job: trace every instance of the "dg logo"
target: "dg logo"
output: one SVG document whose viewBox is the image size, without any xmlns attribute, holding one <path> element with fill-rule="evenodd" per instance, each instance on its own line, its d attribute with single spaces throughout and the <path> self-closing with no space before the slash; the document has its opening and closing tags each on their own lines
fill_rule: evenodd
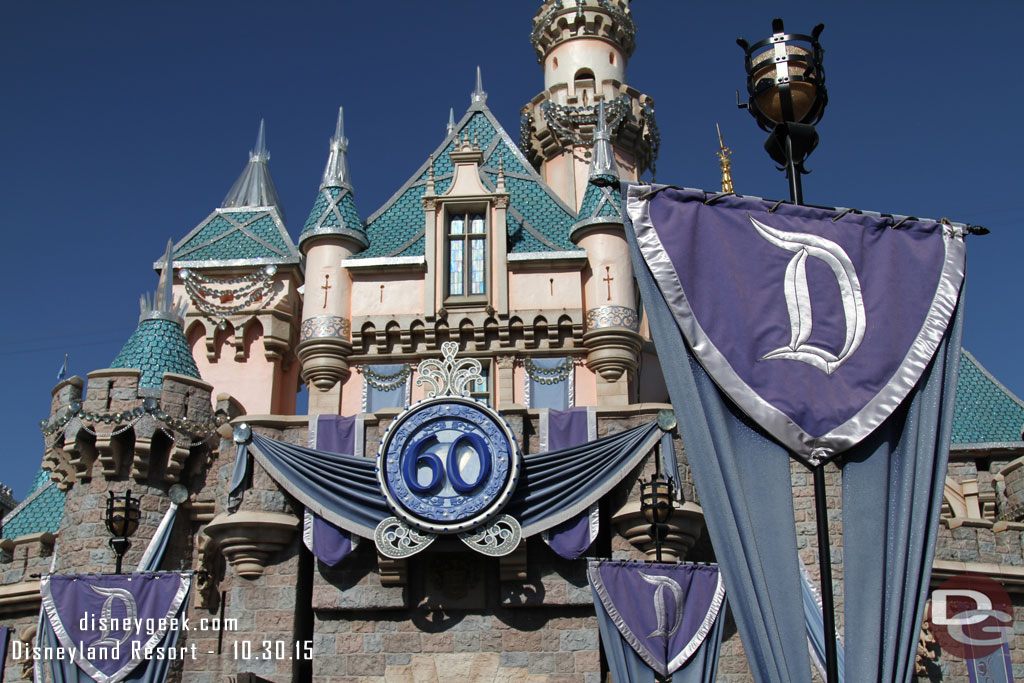
<svg viewBox="0 0 1024 683">
<path fill-rule="evenodd" d="M 454 397 L 417 404 L 399 416 L 387 431 L 378 450 L 377 473 L 382 492 L 394 514 L 415 529 L 438 534 L 462 533 L 486 523 L 499 513 L 511 496 L 519 476 L 520 456 L 513 435 L 501 417 L 488 407 L 472 400 Z"/>
</svg>

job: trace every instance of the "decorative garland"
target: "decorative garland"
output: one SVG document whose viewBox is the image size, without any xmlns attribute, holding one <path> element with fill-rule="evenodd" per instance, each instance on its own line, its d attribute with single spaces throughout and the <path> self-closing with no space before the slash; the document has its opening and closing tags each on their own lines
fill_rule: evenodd
<svg viewBox="0 0 1024 683">
<path fill-rule="evenodd" d="M 187 268 L 182 268 L 178 272 L 192 301 L 198 310 L 204 313 L 209 320 L 217 325 L 218 329 L 226 329 L 227 317 L 233 315 L 258 302 L 262 302 L 260 308 L 266 305 L 273 287 L 273 279 L 277 272 L 277 265 L 268 265 L 250 274 L 230 279 L 218 279 L 206 276 Z M 224 305 L 213 300 L 224 301 L 238 301 L 232 305 Z M 237 287 L 231 285 L 242 285 Z"/>
<path fill-rule="evenodd" d="M 598 105 L 574 106 L 562 105 L 550 100 L 545 100 L 539 105 L 546 124 L 563 140 L 567 140 L 578 146 L 590 148 L 593 144 L 593 134 L 585 136 L 576 131 L 583 125 L 596 126 L 598 117 Z M 631 101 L 628 95 L 622 94 L 605 104 L 606 120 L 609 131 L 615 131 L 629 113 L 631 108 Z"/>
<path fill-rule="evenodd" d="M 567 379 L 572 371 L 573 367 L 573 358 L 566 358 L 558 365 L 552 368 L 543 368 L 535 364 L 531 358 L 528 357 L 524 359 L 524 366 L 527 373 L 532 380 L 540 384 L 549 385 L 557 384 Z"/>
<path fill-rule="evenodd" d="M 145 398 L 142 405 L 129 410 L 107 413 L 86 412 L 81 401 L 75 400 L 64 406 L 65 413 L 59 418 L 52 421 L 48 419 L 40 422 L 40 427 L 45 437 L 62 429 L 75 418 L 92 423 L 117 424 L 117 428 L 108 433 L 102 434 L 98 433 L 92 428 L 83 424 L 82 429 L 93 436 L 107 438 L 118 435 L 128 430 L 148 414 L 163 425 L 161 429 L 169 428 L 200 438 L 193 446 L 207 441 L 221 425 L 228 421 L 228 416 L 220 412 L 207 421 L 202 423 L 185 418 L 179 418 L 170 416 L 160 409 L 159 402 L 154 398 Z M 182 446 L 173 435 L 168 434 L 175 442 Z"/>
<path fill-rule="evenodd" d="M 383 375 L 373 372 L 369 366 L 363 366 L 362 371 L 366 384 L 379 391 L 392 391 L 399 388 L 405 384 L 411 373 L 411 366 L 408 364 L 403 364 L 395 374 L 389 375 Z"/>
</svg>

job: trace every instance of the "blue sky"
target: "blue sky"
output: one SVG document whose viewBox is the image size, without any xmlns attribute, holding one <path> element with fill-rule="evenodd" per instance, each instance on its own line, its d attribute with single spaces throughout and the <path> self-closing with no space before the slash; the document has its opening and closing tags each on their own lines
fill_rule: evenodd
<svg viewBox="0 0 1024 683">
<path fill-rule="evenodd" d="M 247 161 L 261 116 L 266 119 L 270 166 L 295 238 L 315 197 L 338 105 L 344 105 L 356 202 L 364 218 L 384 202 L 442 140 L 450 106 L 458 117 L 467 109 L 476 65 L 481 65 L 490 108 L 516 140 L 520 108 L 544 87 L 528 37 L 537 1 L 317 2 L 45 3 L 9 2 L 0 6 L 0 214 L 7 256 L 3 270 L 4 324 L 0 332 L 0 400 L 7 430 L 1 480 L 23 497 L 43 455 L 38 422 L 48 415 L 49 393 L 66 352 L 74 375 L 106 367 L 136 326 L 138 296 L 157 284 L 151 267 L 169 238 L 180 239 L 219 204 Z M 968 240 L 966 347 L 1018 396 L 1024 394 L 1024 370 L 1018 356 L 1024 323 L 1020 300 L 1024 236 L 1016 218 L 1024 207 L 1018 187 L 1024 140 L 1019 128 L 1021 90 L 1013 85 L 1024 6 L 1014 3 L 986 6 L 947 2 L 774 3 L 770 10 L 748 2 L 708 3 L 640 0 L 632 7 L 639 29 L 637 50 L 627 69 L 629 84 L 654 98 L 662 139 L 657 178 L 660 182 L 711 189 L 718 188 L 716 121 L 734 152 L 734 176 L 738 192 L 772 198 L 787 197 L 786 182 L 762 149 L 764 136 L 748 114 L 735 108 L 735 90 L 743 88 L 742 54 L 734 38 L 760 39 L 770 33 L 771 18 L 781 15 L 791 31 L 806 32 L 821 21 L 830 101 L 804 184 L 806 202 L 962 221 L 988 226 L 993 234 Z"/>
</svg>

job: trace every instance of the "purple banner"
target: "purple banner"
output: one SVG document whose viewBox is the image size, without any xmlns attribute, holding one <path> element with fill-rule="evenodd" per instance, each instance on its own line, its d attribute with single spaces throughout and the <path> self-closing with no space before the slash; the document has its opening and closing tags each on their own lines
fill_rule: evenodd
<svg viewBox="0 0 1024 683">
<path fill-rule="evenodd" d="M 325 520 L 318 515 L 312 514 L 312 521 L 304 531 L 304 536 L 308 535 L 307 546 L 317 559 L 329 566 L 335 566 L 351 553 L 357 544 L 350 533 Z M 315 427 L 310 436 L 310 447 L 316 449 L 339 454 L 353 454 L 355 450 L 356 432 L 362 425 L 355 416 L 320 415 L 315 418 Z"/>
<path fill-rule="evenodd" d="M 592 439 L 591 431 L 596 431 L 596 423 L 591 430 L 592 415 L 587 407 L 577 407 L 563 411 L 549 410 L 546 417 L 546 427 L 543 416 L 541 424 L 541 443 L 545 451 L 553 451 L 586 443 Z M 599 511 L 596 504 L 580 514 L 553 527 L 542 534 L 543 539 L 555 553 L 566 559 L 575 559 L 584 554 L 596 539 L 599 532 Z"/>
<path fill-rule="evenodd" d="M 142 662 L 157 659 L 154 654 L 169 632 L 180 630 L 183 626 L 180 610 L 186 599 L 190 585 L 190 576 L 176 573 L 147 573 L 127 575 L 50 575 L 41 578 L 42 608 L 50 625 L 68 656 L 76 665 L 95 680 L 113 683 L 123 680 Z"/>
<path fill-rule="evenodd" d="M 805 460 L 823 461 L 856 444 L 888 417 L 918 381 L 943 336 L 958 298 L 964 267 L 963 229 L 938 223 L 907 220 L 895 230 L 893 219 L 852 213 L 835 222 L 836 211 L 810 207 L 774 204 L 753 198 L 726 197 L 706 206 L 703 193 L 666 189 L 644 200 L 648 186 L 631 186 L 628 205 L 640 250 L 691 349 L 715 382 L 745 413 Z"/>
<path fill-rule="evenodd" d="M 652 670 L 663 676 L 668 676 L 684 665 L 697 650 L 711 631 L 724 601 L 725 592 L 718 567 L 683 564 L 662 564 L 606 562 L 592 562 L 588 570 L 590 582 L 600 600 L 601 605 L 624 639 Z"/>
</svg>

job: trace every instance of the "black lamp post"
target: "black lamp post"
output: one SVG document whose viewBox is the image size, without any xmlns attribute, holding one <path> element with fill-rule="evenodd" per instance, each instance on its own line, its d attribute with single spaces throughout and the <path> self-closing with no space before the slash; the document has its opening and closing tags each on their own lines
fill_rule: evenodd
<svg viewBox="0 0 1024 683">
<path fill-rule="evenodd" d="M 801 34 L 785 34 L 782 20 L 777 18 L 772 21 L 773 35 L 752 45 L 742 38 L 736 41 L 745 51 L 745 63 L 749 101 L 739 106 L 748 109 L 762 129 L 770 133 L 764 147 L 773 160 L 783 166 L 789 181 L 791 202 L 802 204 L 801 175 L 807 172 L 802 164 L 818 144 L 818 136 L 815 126 L 822 117 L 827 101 L 823 63 L 823 50 L 818 39 L 825 26 L 818 24 L 809 36 Z"/>
<path fill-rule="evenodd" d="M 122 497 L 116 497 L 113 491 L 110 491 L 107 503 L 105 523 L 108 530 L 113 536 L 108 542 L 116 555 L 116 574 L 121 574 L 123 557 L 131 546 L 129 538 L 137 529 L 140 517 L 139 499 L 131 496 L 131 492 L 129 488 Z"/>
<path fill-rule="evenodd" d="M 650 481 L 641 483 L 641 511 L 645 519 L 650 525 L 650 533 L 655 545 L 657 562 L 662 562 L 662 545 L 668 530 L 667 523 L 674 511 L 673 492 L 673 485 L 671 480 L 666 478 L 660 471 L 660 457 L 656 457 L 656 472 L 651 475 Z"/>
</svg>

